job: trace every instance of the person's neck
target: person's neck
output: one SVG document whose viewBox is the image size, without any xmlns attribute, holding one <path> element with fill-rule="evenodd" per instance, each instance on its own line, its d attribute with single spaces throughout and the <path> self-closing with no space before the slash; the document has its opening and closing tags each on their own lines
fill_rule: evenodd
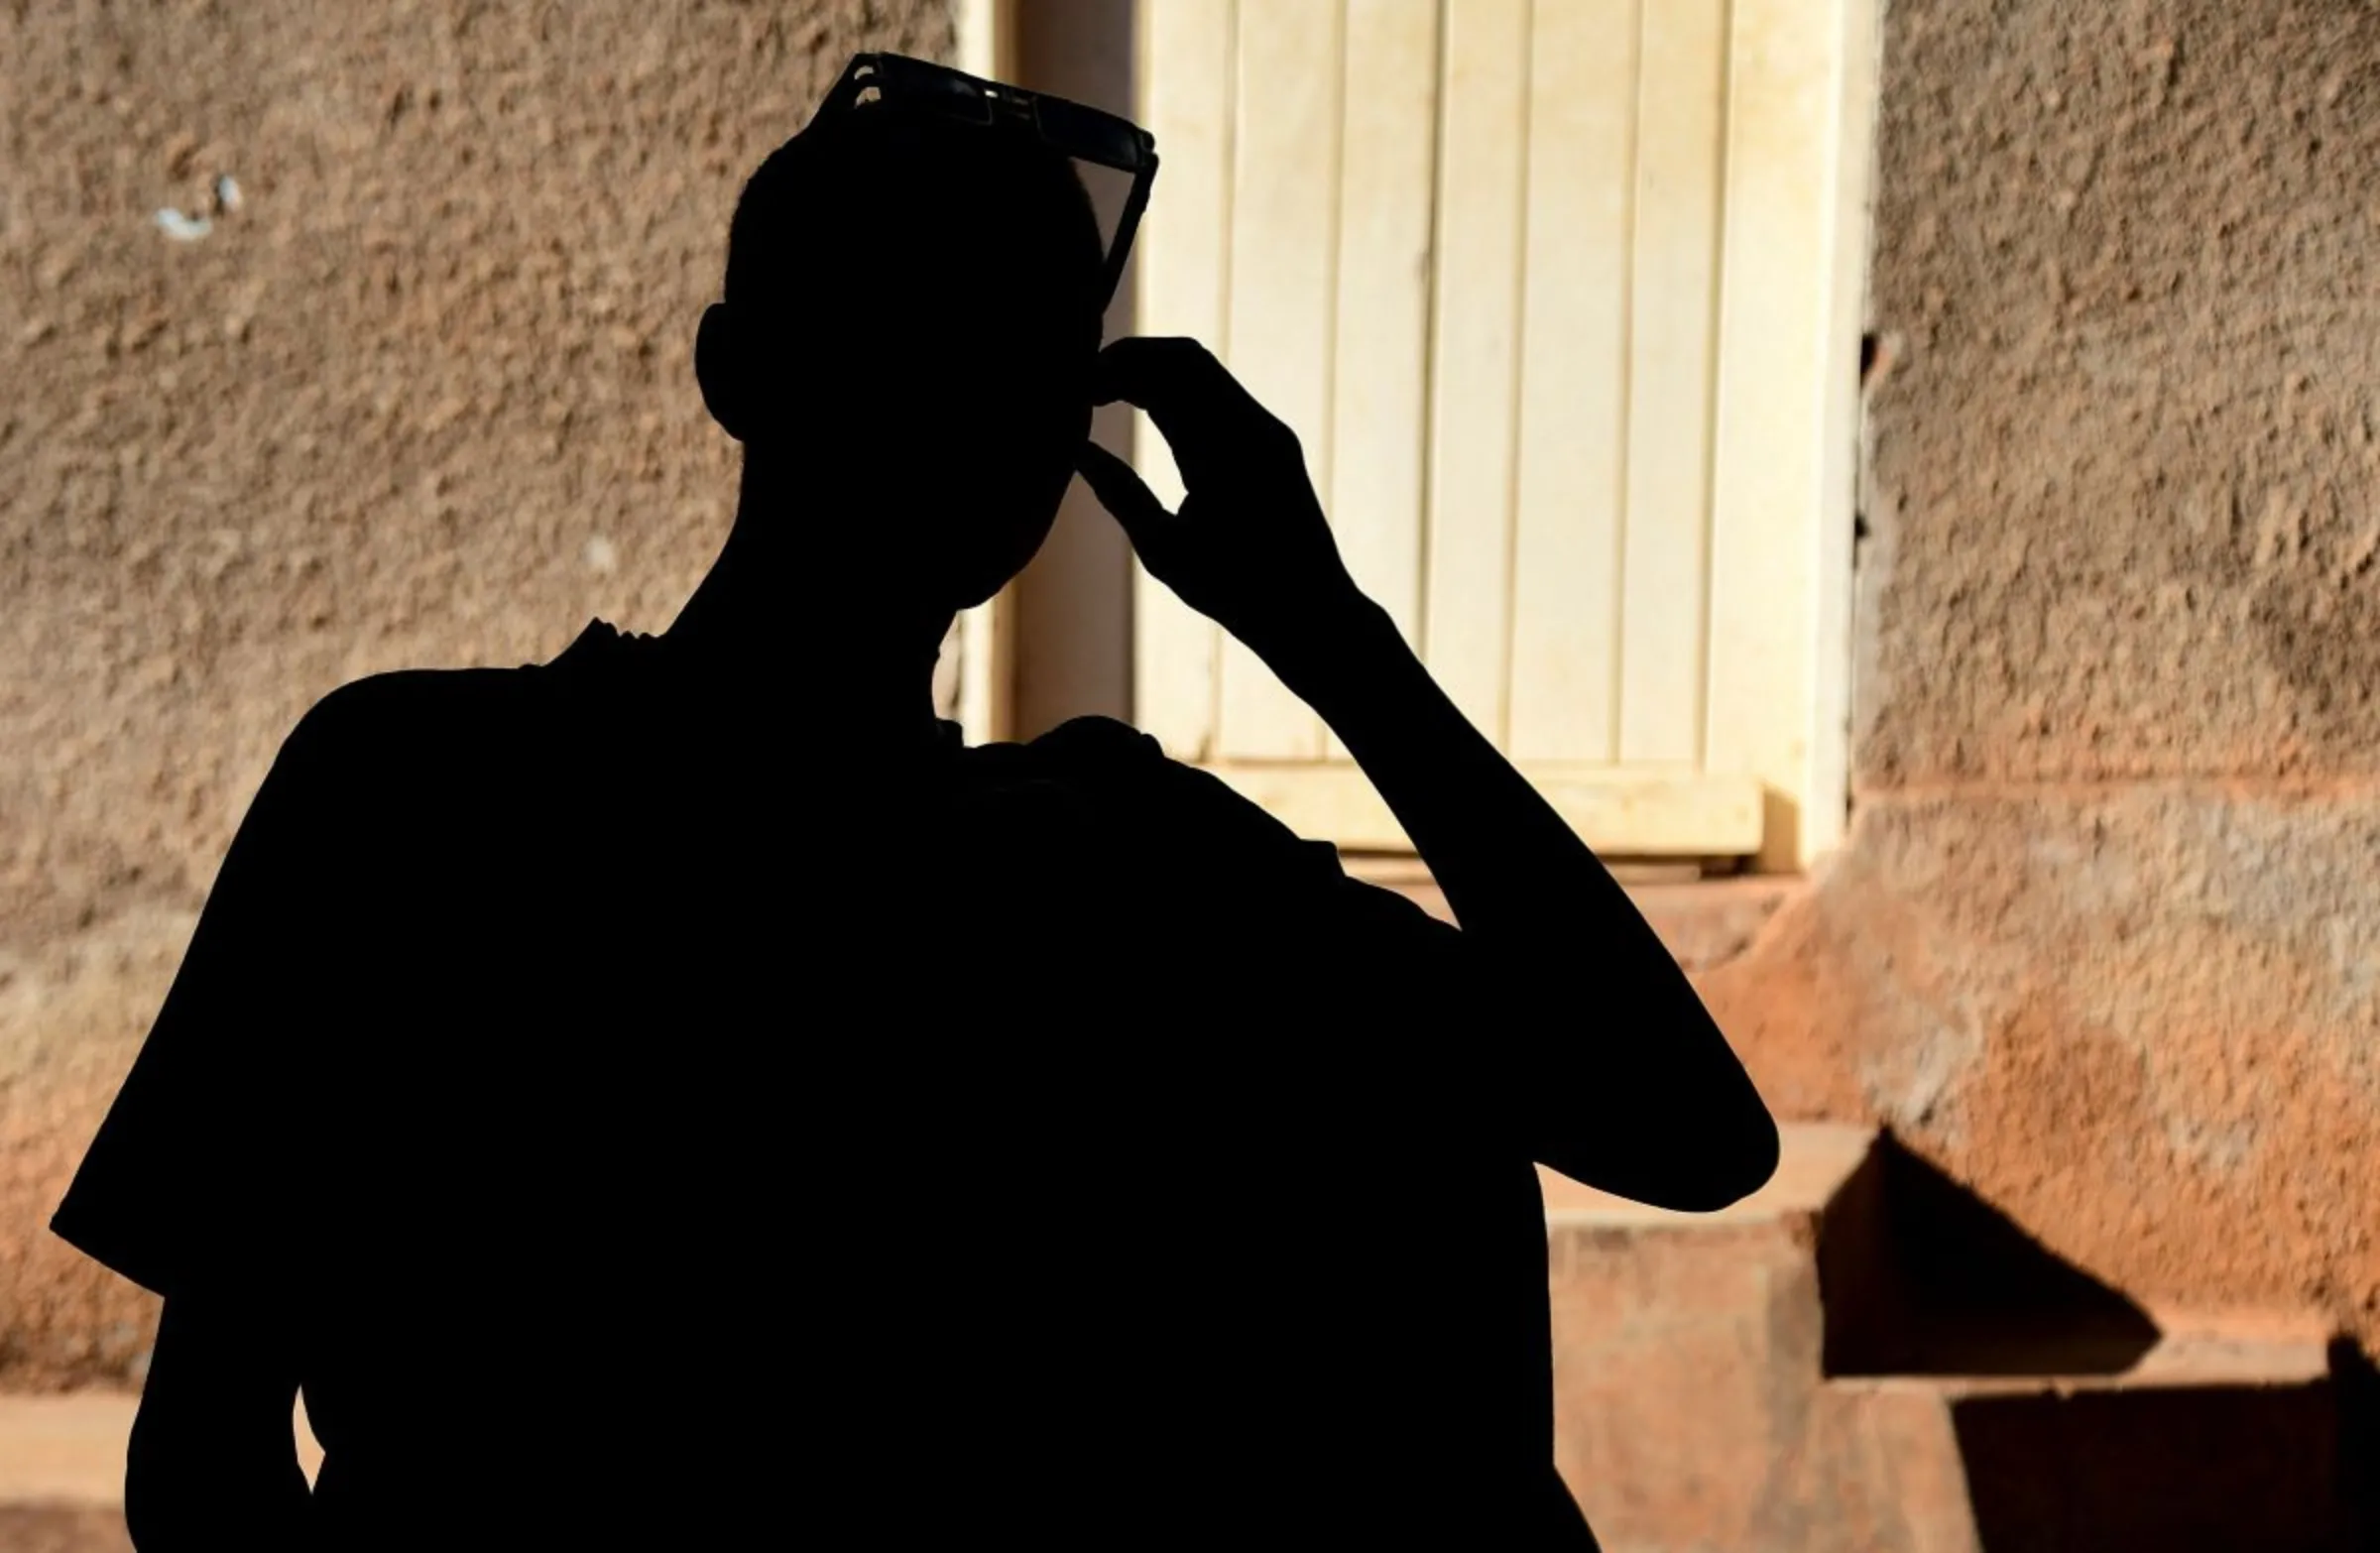
<svg viewBox="0 0 2380 1553">
<path fill-rule="evenodd" d="M 829 575 L 798 540 L 808 525 L 851 520 L 847 512 L 824 517 L 812 501 L 792 502 L 748 472 L 736 521 L 721 554 L 660 640 L 672 663 L 695 683 L 769 710 L 767 719 L 832 739 L 900 742 L 933 738 L 938 721 L 933 692 L 934 669 L 952 615 L 900 594 L 890 578 Z"/>
</svg>

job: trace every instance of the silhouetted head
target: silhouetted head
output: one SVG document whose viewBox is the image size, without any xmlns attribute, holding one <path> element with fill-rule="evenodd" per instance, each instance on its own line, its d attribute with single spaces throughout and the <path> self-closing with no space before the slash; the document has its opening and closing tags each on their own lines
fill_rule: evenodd
<svg viewBox="0 0 2380 1553">
<path fill-rule="evenodd" d="M 771 156 L 747 183 L 733 219 L 724 299 L 704 316 L 696 368 L 710 412 L 746 448 L 748 466 L 798 498 L 799 545 L 823 567 L 883 571 L 935 607 L 959 610 L 986 600 L 1029 560 L 1047 535 L 1091 421 L 1090 373 L 1101 342 L 1103 237 L 1085 186 L 1070 161 L 1027 136 L 872 107 L 820 119 Z"/>
</svg>

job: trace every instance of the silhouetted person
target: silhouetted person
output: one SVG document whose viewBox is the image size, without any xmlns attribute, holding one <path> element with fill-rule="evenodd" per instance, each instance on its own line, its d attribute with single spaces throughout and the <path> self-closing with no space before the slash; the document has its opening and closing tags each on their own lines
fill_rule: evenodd
<svg viewBox="0 0 2380 1553">
<path fill-rule="evenodd" d="M 717 565 L 659 639 L 595 624 L 544 665 L 377 675 L 325 696 L 292 733 L 240 829 L 161 1016 L 55 1222 L 59 1233 L 167 1301 L 131 1455 L 126 1508 L 141 1547 L 976 1546 L 1591 1546 L 1552 1465 L 1544 1225 L 1533 1161 L 1656 1205 L 1715 1210 L 1767 1179 L 1777 1139 L 1764 1106 L 1670 958 L 1597 859 L 1458 712 L 1341 564 L 1292 436 L 1189 341 L 1100 341 L 1103 244 L 1073 169 L 1030 137 L 866 109 L 821 120 L 763 165 L 736 210 L 723 301 L 702 318 L 695 365 L 711 413 L 745 448 L 740 512 Z M 1417 843 L 1464 926 L 1445 927 L 1121 724 L 1086 719 L 1026 745 L 968 749 L 933 713 L 930 672 L 954 612 L 987 600 L 1035 553 L 1077 462 L 1156 574 L 1259 654 L 1338 732 Z M 1143 405 L 1174 448 L 1191 496 L 1171 515 L 1088 436 L 1094 403 Z M 310 1498 L 294 1457 L 289 1416 L 299 1387 L 327 1458 Z"/>
</svg>

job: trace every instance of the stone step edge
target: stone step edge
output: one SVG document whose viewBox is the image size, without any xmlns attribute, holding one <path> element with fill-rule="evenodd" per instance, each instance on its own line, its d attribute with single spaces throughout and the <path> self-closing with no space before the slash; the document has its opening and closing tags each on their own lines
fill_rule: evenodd
<svg viewBox="0 0 2380 1553">
<path fill-rule="evenodd" d="M 1580 1184 L 1549 1169 L 1539 1169 L 1549 1229 L 1653 1229 L 1692 1232 L 1777 1222 L 1791 1218 L 1823 1217 L 1879 1143 L 1879 1129 L 1862 1124 L 1789 1123 L 1780 1126 L 1780 1158 L 1777 1170 L 1767 1185 L 1734 1205 L 1706 1215 L 1651 1207 Z"/>
<path fill-rule="evenodd" d="M 126 1449 L 139 1399 L 135 1394 L 109 1390 L 45 1395 L 0 1393 L 0 1505 L 121 1506 Z M 300 1463 L 310 1482 L 319 1468 L 322 1453 L 306 1425 L 301 1404 L 292 1415 Z"/>
<path fill-rule="evenodd" d="M 1921 1393 L 1953 1398 L 2016 1395 L 2059 1395 L 2214 1388 L 2285 1389 L 2328 1384 L 2332 1376 L 2330 1350 L 2336 1334 L 2323 1318 L 2313 1312 L 2215 1311 L 2152 1306 L 2146 1311 L 2160 1335 L 2140 1360 L 2124 1371 L 2106 1374 L 1839 1375 L 1825 1378 L 1825 1387 L 1840 1394 L 1903 1395 Z"/>
</svg>

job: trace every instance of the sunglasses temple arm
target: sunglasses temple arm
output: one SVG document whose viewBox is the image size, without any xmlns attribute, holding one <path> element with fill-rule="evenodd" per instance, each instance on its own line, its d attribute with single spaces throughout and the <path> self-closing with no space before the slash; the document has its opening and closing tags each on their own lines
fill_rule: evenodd
<svg viewBox="0 0 2380 1553">
<path fill-rule="evenodd" d="M 830 111 L 843 111 L 853 106 L 864 86 L 861 73 L 864 69 L 877 66 L 876 57 L 870 53 L 855 56 L 822 101 L 815 117 Z"/>
<path fill-rule="evenodd" d="M 1106 300 L 1112 302 L 1120 287 L 1124 271 L 1129 262 L 1134 237 L 1145 207 L 1157 169 L 1157 158 L 1153 152 L 1147 154 L 1142 168 L 1135 176 L 1119 223 L 1108 260 L 1105 279 Z"/>
</svg>

